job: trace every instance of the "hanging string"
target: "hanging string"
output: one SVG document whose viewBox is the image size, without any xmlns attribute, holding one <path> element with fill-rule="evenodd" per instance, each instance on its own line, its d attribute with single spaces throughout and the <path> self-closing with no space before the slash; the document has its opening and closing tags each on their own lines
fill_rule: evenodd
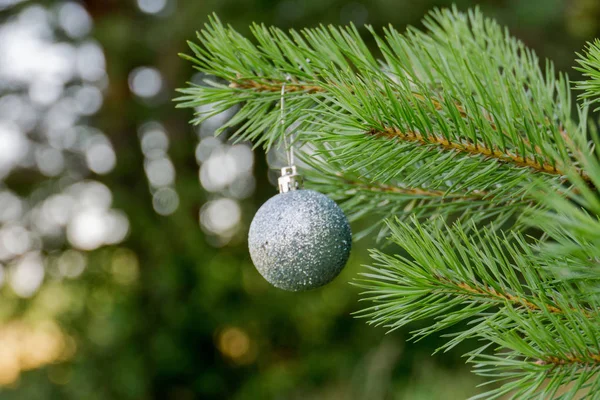
<svg viewBox="0 0 600 400">
<path fill-rule="evenodd" d="M 284 147 L 285 147 L 287 161 L 289 166 L 294 165 L 294 154 L 293 143 L 288 144 L 286 131 L 285 128 L 285 92 L 286 82 L 284 82 L 281 89 L 280 106 L 280 116 L 281 134 L 283 138 Z M 291 79 L 289 75 L 285 77 L 287 82 Z"/>
</svg>

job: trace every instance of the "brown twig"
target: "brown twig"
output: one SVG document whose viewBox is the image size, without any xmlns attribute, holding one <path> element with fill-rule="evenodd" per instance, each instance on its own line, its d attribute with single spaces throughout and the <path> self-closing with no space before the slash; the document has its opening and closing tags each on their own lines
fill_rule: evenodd
<svg viewBox="0 0 600 400">
<path fill-rule="evenodd" d="M 552 365 L 557 366 L 577 364 L 600 364 L 600 354 L 596 354 L 589 352 L 588 354 L 589 360 L 585 360 L 581 357 L 573 354 L 566 354 L 561 357 L 550 355 L 547 356 L 543 359 L 538 360 L 534 363 L 537 365 Z"/>
<path fill-rule="evenodd" d="M 267 92 L 280 92 L 284 81 L 279 81 L 269 80 L 259 81 L 255 80 L 239 79 L 230 83 L 229 87 L 239 89 L 250 89 Z M 319 86 L 296 83 L 293 81 L 290 83 L 286 83 L 285 92 L 305 92 L 309 93 L 324 92 L 325 90 Z"/>
<path fill-rule="evenodd" d="M 490 287 L 481 288 L 472 286 L 464 282 L 458 282 L 458 283 L 442 279 L 445 282 L 453 285 L 469 293 L 484 297 L 491 297 L 500 300 L 509 302 L 513 304 L 523 306 L 523 307 L 533 311 L 541 311 L 542 308 L 526 299 L 509 293 L 501 293 Z M 554 314 L 563 314 L 563 310 L 553 305 L 548 305 L 545 309 Z"/>
<path fill-rule="evenodd" d="M 503 293 L 499 292 L 493 288 L 487 286 L 483 287 L 478 287 L 465 282 L 455 282 L 449 279 L 438 276 L 438 279 L 443 283 L 454 286 L 464 291 L 478 296 L 497 299 L 497 300 L 506 301 L 515 305 L 523 307 L 531 311 L 540 312 L 544 310 L 543 308 L 528 300 L 526 298 L 517 296 L 510 293 Z M 564 314 L 566 311 L 554 305 L 549 304 L 544 308 L 552 314 Z M 589 310 L 570 308 L 569 311 L 576 312 L 581 312 L 586 318 L 590 318 L 594 316 L 593 311 Z"/>
<path fill-rule="evenodd" d="M 497 147 L 493 148 L 477 143 L 477 144 L 464 140 L 453 142 L 445 138 L 430 134 L 425 136 L 417 132 L 403 131 L 395 127 L 387 127 L 382 130 L 371 129 L 368 133 L 373 136 L 384 137 L 391 139 L 399 139 L 404 141 L 415 142 L 424 145 L 432 145 L 440 147 L 446 150 L 452 150 L 477 156 L 481 156 L 498 160 L 505 163 L 509 163 L 517 166 L 530 168 L 538 172 L 554 174 L 563 176 L 567 174 L 558 166 L 546 162 L 541 162 L 531 157 L 524 157 L 517 154 L 501 150 Z M 585 181 L 590 181 L 589 177 L 584 171 L 576 170 Z"/>
</svg>

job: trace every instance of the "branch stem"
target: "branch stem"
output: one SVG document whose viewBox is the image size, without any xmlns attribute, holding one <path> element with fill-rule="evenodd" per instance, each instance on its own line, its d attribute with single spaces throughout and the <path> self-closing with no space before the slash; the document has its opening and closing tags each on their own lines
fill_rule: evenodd
<svg viewBox="0 0 600 400">
<path fill-rule="evenodd" d="M 535 362 L 536 365 L 549 365 L 560 366 L 577 364 L 590 365 L 597 367 L 600 363 L 600 354 L 596 354 L 589 352 L 587 360 L 579 356 L 572 354 L 567 354 L 563 356 L 559 356 L 549 355 Z"/>
<path fill-rule="evenodd" d="M 368 134 L 375 136 L 412 142 L 416 142 L 423 145 L 432 145 L 437 146 L 446 150 L 452 150 L 477 156 L 483 156 L 491 159 L 495 159 L 504 163 L 509 163 L 519 167 L 526 167 L 538 172 L 553 174 L 563 176 L 567 175 L 559 165 L 552 165 L 547 162 L 541 162 L 531 157 L 524 157 L 517 154 L 502 150 L 497 147 L 493 148 L 477 143 L 473 143 L 463 140 L 454 142 L 442 137 L 433 134 L 425 135 L 417 132 L 403 131 L 396 127 L 386 127 L 382 130 L 371 129 Z M 577 173 L 585 180 L 589 182 L 591 178 L 583 171 L 577 168 Z"/>
<path fill-rule="evenodd" d="M 455 282 L 446 278 L 438 276 L 438 279 L 444 284 L 456 287 L 461 291 L 474 295 L 491 299 L 505 301 L 517 306 L 523 307 L 531 311 L 540 312 L 544 310 L 543 308 L 524 297 L 508 293 L 502 293 L 491 287 L 486 286 L 482 288 L 465 282 Z M 544 309 L 553 314 L 565 314 L 565 310 L 551 304 L 546 304 Z M 588 319 L 594 317 L 592 310 L 570 308 L 568 312 L 579 312 Z"/>
<path fill-rule="evenodd" d="M 489 287 L 482 288 L 473 286 L 465 282 L 453 282 L 449 280 L 441 278 L 442 281 L 448 284 L 455 286 L 463 291 L 482 297 L 492 298 L 498 300 L 506 301 L 512 304 L 526 308 L 532 311 L 542 311 L 541 307 L 523 297 L 521 297 L 508 293 L 503 293 L 499 292 L 493 288 Z M 546 305 L 546 309 L 553 314 L 563 314 L 563 310 L 553 305 Z"/>
</svg>

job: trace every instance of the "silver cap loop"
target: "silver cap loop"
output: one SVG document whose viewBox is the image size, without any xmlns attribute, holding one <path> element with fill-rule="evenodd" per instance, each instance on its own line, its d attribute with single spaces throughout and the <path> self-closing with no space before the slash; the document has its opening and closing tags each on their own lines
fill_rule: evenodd
<svg viewBox="0 0 600 400">
<path fill-rule="evenodd" d="M 278 178 L 278 185 L 280 193 L 285 193 L 287 192 L 301 189 L 303 184 L 303 177 L 297 173 L 297 169 L 295 165 L 291 165 L 293 166 L 288 166 L 281 169 L 281 177 Z"/>
</svg>

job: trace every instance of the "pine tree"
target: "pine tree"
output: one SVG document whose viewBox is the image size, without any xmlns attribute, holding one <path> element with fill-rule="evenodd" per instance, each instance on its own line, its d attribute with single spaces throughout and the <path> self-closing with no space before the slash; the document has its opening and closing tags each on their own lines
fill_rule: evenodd
<svg viewBox="0 0 600 400">
<path fill-rule="evenodd" d="M 237 105 L 239 112 L 218 131 L 230 130 L 236 140 L 249 140 L 267 150 L 282 141 L 277 105 L 282 85 L 287 82 L 285 130 L 295 132 L 295 147 L 308 168 L 308 186 L 336 199 L 352 221 L 367 217 L 377 222 L 354 238 L 373 233 L 396 244 L 404 251 L 391 255 L 382 250 L 372 249 L 372 263 L 357 281 L 370 305 L 359 313 L 371 323 L 393 330 L 423 319 L 430 324 L 413 332 L 413 341 L 435 333 L 449 338 L 439 351 L 446 351 L 466 340 L 473 349 L 465 358 L 490 384 L 488 391 L 474 398 L 600 398 L 600 197 L 599 137 L 588 115 L 600 96 L 600 41 L 591 44 L 579 58 L 580 71 L 588 78 L 577 86 L 582 90 L 579 101 L 573 101 L 569 79 L 546 62 L 543 69 L 534 53 L 477 10 L 464 13 L 454 10 L 435 10 L 424 19 L 425 32 L 411 27 L 403 34 L 388 26 L 381 34 L 368 26 L 381 54 L 374 56 L 354 26 L 284 31 L 256 24 L 252 26 L 253 42 L 214 18 L 198 34 L 199 44 L 189 42 L 192 55 L 183 55 L 207 76 L 215 77 L 180 90 L 179 107 L 198 108 L 193 124 Z"/>
</svg>

